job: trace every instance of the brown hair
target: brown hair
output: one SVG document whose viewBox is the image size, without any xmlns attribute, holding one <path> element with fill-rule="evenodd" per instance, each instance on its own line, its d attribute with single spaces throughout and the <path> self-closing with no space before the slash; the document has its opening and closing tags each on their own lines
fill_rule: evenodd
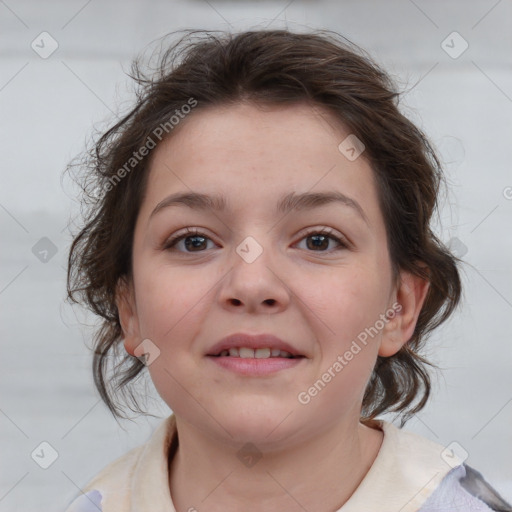
<svg viewBox="0 0 512 512">
<path fill-rule="evenodd" d="M 432 232 L 430 225 L 432 215 L 438 207 L 439 188 L 443 180 L 441 165 L 425 135 L 398 110 L 399 93 L 388 75 L 362 50 L 335 32 L 324 30 L 308 33 L 294 33 L 287 30 L 256 30 L 236 34 L 189 30 L 185 35 L 160 54 L 156 71 L 150 75 L 142 73 L 139 59 L 133 63 L 131 76 L 138 86 L 136 106 L 100 137 L 78 166 L 85 171 L 82 182 L 85 202 L 90 202 L 83 226 L 70 247 L 67 279 L 68 300 L 83 303 L 103 320 L 94 337 L 93 371 L 95 383 L 103 400 L 115 416 L 123 417 L 123 408 L 116 395 L 120 391 L 138 411 L 137 395 L 126 385 L 136 378 L 144 367 L 141 361 L 123 351 L 119 360 L 122 332 L 115 300 L 118 281 L 132 277 L 132 249 L 134 228 L 147 183 L 149 157 L 138 159 L 120 180 L 118 173 L 159 127 L 193 98 L 197 103 L 194 113 L 203 107 L 231 104 L 244 100 L 275 105 L 305 102 L 327 110 L 363 142 L 366 148 L 363 155 L 371 165 L 377 181 L 380 205 L 386 225 L 393 276 L 397 280 L 400 268 L 429 280 L 430 287 L 411 339 L 394 356 L 378 358 L 363 398 L 361 421 L 369 425 L 376 416 L 385 412 L 399 412 L 403 424 L 427 403 L 432 388 L 426 364 L 435 367 L 419 354 L 428 334 L 450 316 L 460 300 L 461 286 L 457 260 Z M 116 362 L 109 377 L 108 360 Z"/>
</svg>

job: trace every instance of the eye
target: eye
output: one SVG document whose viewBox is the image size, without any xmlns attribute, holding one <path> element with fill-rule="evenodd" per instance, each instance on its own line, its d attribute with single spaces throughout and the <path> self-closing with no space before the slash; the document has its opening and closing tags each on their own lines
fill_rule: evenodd
<svg viewBox="0 0 512 512">
<path fill-rule="evenodd" d="M 169 238 L 164 244 L 163 249 L 170 251 L 176 251 L 188 253 L 197 252 L 203 252 L 207 249 L 208 241 L 213 242 L 207 235 L 194 228 L 187 228 L 185 233 L 179 233 Z M 306 239 L 306 249 L 316 252 L 332 252 L 328 250 L 330 242 L 334 242 L 339 246 L 331 250 L 348 249 L 349 244 L 334 234 L 332 230 L 328 228 L 314 229 L 305 234 L 300 242 Z M 307 242 L 309 239 L 311 243 Z"/>
<path fill-rule="evenodd" d="M 168 239 L 164 244 L 163 249 L 171 251 L 179 250 L 181 252 L 204 252 L 203 249 L 206 249 L 207 241 L 213 242 L 212 240 L 196 229 L 187 228 L 185 233 L 175 235 Z M 183 240 L 184 244 L 181 248 L 185 247 L 187 249 L 185 250 L 180 249 L 180 245 Z"/>
<path fill-rule="evenodd" d="M 306 240 L 306 244 L 307 248 L 315 252 L 332 252 L 327 250 L 322 250 L 329 247 L 329 242 L 334 241 L 338 244 L 338 248 L 332 249 L 335 250 L 348 249 L 348 243 L 347 243 L 338 237 L 334 235 L 333 231 L 327 227 L 322 229 L 315 229 L 308 232 L 300 241 Z M 308 239 L 311 240 L 311 243 L 307 243 Z"/>
</svg>

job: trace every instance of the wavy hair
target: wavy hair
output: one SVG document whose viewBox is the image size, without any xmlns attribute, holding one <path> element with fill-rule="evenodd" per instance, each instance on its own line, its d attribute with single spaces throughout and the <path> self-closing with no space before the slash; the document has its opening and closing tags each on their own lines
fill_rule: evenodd
<svg viewBox="0 0 512 512">
<path fill-rule="evenodd" d="M 364 156 L 371 166 L 377 182 L 380 207 L 385 221 L 393 275 L 396 280 L 402 269 L 431 282 L 412 337 L 396 354 L 390 357 L 378 357 L 363 398 L 360 421 L 371 426 L 375 417 L 386 412 L 399 412 L 403 424 L 426 405 L 432 388 L 427 366 L 435 367 L 420 353 L 429 333 L 452 314 L 461 297 L 461 282 L 457 265 L 458 261 L 434 234 L 430 226 L 444 176 L 439 161 L 425 134 L 398 110 L 400 94 L 389 76 L 361 49 L 335 32 L 324 30 L 298 34 L 287 30 L 254 30 L 234 34 L 225 32 L 188 30 L 183 36 L 158 52 L 156 69 L 143 73 L 140 57 L 133 62 L 131 75 L 136 84 L 136 102 L 132 109 L 98 138 L 78 166 L 82 171 L 83 204 L 88 206 L 81 229 L 73 239 L 68 258 L 67 289 L 69 301 L 82 303 L 102 319 L 94 337 L 93 371 L 95 386 L 114 416 L 124 417 L 123 406 L 128 404 L 132 411 L 141 412 L 136 392 L 129 386 L 144 368 L 143 363 L 119 349 L 122 344 L 122 330 L 116 305 L 116 288 L 119 282 L 132 278 L 132 249 L 134 228 L 147 182 L 149 157 L 141 158 L 115 186 L 111 186 L 113 179 L 155 131 L 193 97 L 198 102 L 193 114 L 206 107 L 248 101 L 272 105 L 288 105 L 304 102 L 327 110 L 363 142 L 366 148 Z"/>
</svg>

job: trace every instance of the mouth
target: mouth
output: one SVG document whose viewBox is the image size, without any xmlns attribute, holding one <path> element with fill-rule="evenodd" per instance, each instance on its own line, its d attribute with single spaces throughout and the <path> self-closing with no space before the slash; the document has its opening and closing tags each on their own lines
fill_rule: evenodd
<svg viewBox="0 0 512 512">
<path fill-rule="evenodd" d="M 293 359 L 306 357 L 300 354 L 296 355 L 284 350 L 277 348 L 264 347 L 255 349 L 248 347 L 231 347 L 233 348 L 221 350 L 218 354 L 208 354 L 208 356 L 215 357 L 224 357 L 248 359 L 261 359 L 282 358 Z"/>
<path fill-rule="evenodd" d="M 208 354 L 206 358 L 222 371 L 226 371 L 246 377 L 271 377 L 283 371 L 289 371 L 303 365 L 307 358 L 299 354 L 291 354 L 290 352 L 275 348 L 266 347 L 262 347 L 254 349 L 249 347 L 232 347 L 229 349 L 224 349 L 217 353 Z"/>
<path fill-rule="evenodd" d="M 210 348 L 206 354 L 207 356 L 219 358 L 263 359 L 274 359 L 278 358 L 293 359 L 305 358 L 307 355 L 291 344 L 271 334 L 256 334 L 236 333 L 223 338 Z"/>
</svg>

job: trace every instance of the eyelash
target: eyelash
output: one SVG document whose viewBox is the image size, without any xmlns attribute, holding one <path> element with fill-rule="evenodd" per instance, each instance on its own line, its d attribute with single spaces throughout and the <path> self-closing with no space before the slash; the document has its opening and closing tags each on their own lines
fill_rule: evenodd
<svg viewBox="0 0 512 512">
<path fill-rule="evenodd" d="M 339 247 L 329 251 L 308 251 L 310 252 L 329 253 L 335 251 L 349 248 L 349 243 L 336 236 L 330 228 L 321 228 L 319 229 L 313 229 L 305 233 L 299 241 L 300 241 L 313 235 L 321 235 L 326 236 L 332 240 L 336 241 L 339 245 Z M 180 241 L 189 237 L 199 236 L 208 240 L 212 239 L 205 234 L 194 228 L 187 228 L 187 232 L 176 235 L 166 240 L 162 249 L 169 251 L 176 251 L 175 247 Z M 194 251 L 184 251 L 185 254 L 194 254 Z M 204 251 L 196 251 L 199 252 L 206 252 Z"/>
</svg>

